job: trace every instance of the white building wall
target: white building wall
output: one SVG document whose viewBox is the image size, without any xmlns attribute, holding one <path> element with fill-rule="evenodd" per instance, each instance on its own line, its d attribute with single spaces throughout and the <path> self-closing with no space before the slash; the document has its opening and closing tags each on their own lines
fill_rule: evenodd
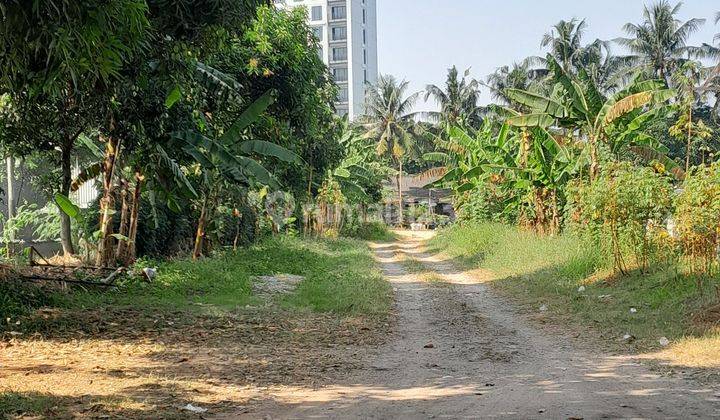
<svg viewBox="0 0 720 420">
<path fill-rule="evenodd" d="M 331 73 L 335 73 L 344 79 L 347 72 L 347 80 L 335 80 L 340 91 L 336 107 L 339 115 L 347 114 L 352 121 L 364 113 L 364 108 L 366 83 L 376 83 L 378 75 L 377 56 L 377 23 L 376 0 L 275 0 L 277 7 L 292 7 L 303 6 L 307 9 L 309 26 L 318 28 L 321 38 L 318 47 L 322 49 L 322 59 L 329 66 Z M 333 40 L 333 28 L 344 28 L 346 32 L 346 39 Z M 345 7 L 345 18 L 333 19 L 332 13 L 333 7 Z M 347 47 L 347 57 L 338 57 L 334 51 Z M 320 19 L 313 19 L 313 7 L 321 7 Z"/>
</svg>

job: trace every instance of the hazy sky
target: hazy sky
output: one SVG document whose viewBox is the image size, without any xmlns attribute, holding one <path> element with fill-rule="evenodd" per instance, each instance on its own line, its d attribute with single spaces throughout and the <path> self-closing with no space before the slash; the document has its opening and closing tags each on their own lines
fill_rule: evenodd
<svg viewBox="0 0 720 420">
<path fill-rule="evenodd" d="M 542 35 L 561 19 L 586 18 L 588 25 L 584 40 L 590 42 L 597 38 L 613 39 L 623 35 L 622 26 L 627 22 L 641 22 L 644 1 L 637 0 L 383 0 L 377 0 L 379 27 L 378 39 L 380 72 L 392 74 L 411 82 L 411 90 L 422 90 L 427 83 L 440 84 L 444 82 L 447 68 L 456 65 L 462 69 L 470 67 L 473 78 L 483 79 L 498 67 L 520 60 L 527 56 L 544 54 L 540 46 Z M 681 8 L 680 18 L 684 20 L 693 17 L 706 18 L 707 22 L 691 41 L 696 44 L 711 42 L 714 34 L 720 32 L 720 25 L 714 25 L 714 16 L 720 9 L 720 0 L 686 0 Z M 488 91 L 484 88 L 482 102 L 489 101 Z M 420 103 L 418 109 L 434 107 Z"/>
</svg>

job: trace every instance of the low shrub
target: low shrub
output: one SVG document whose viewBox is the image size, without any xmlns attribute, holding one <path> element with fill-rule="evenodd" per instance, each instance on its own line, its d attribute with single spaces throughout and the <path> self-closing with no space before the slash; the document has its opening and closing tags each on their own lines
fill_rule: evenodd
<svg viewBox="0 0 720 420">
<path fill-rule="evenodd" d="M 687 177 L 683 185 L 683 189 L 676 199 L 675 223 L 679 242 L 693 272 L 708 274 L 718 266 L 718 253 L 720 245 L 720 162 L 716 162 L 712 166 L 695 168 Z"/>
<path fill-rule="evenodd" d="M 518 205 L 508 205 L 517 202 L 516 197 L 514 192 L 493 184 L 489 184 L 479 186 L 473 190 L 468 192 L 457 198 L 456 206 L 458 220 L 462 222 L 475 222 L 488 221 L 512 224 L 516 223 L 518 218 Z"/>
<path fill-rule="evenodd" d="M 615 270 L 624 274 L 628 272 L 627 255 L 634 257 L 636 264 L 644 269 L 648 267 L 651 258 L 658 263 L 656 256 L 665 254 L 657 251 L 667 249 L 667 236 L 663 225 L 671 209 L 671 186 L 668 178 L 657 174 L 652 169 L 639 167 L 624 162 L 610 164 L 603 168 L 598 178 L 591 182 L 584 182 L 573 185 L 570 190 L 571 202 L 570 216 L 573 226 L 602 249 L 609 249 Z"/>
<path fill-rule="evenodd" d="M 383 222 L 376 221 L 374 222 L 352 224 L 346 224 L 341 231 L 341 235 L 345 237 L 371 241 L 389 241 L 395 238 L 388 228 Z"/>
</svg>

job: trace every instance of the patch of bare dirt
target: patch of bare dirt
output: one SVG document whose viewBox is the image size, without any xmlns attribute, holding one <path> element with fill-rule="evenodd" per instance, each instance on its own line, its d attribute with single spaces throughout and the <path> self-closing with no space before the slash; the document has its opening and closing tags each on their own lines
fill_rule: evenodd
<svg viewBox="0 0 720 420">
<path fill-rule="evenodd" d="M 6 333 L 0 342 L 0 413 L 12 418 L 31 418 L 38 416 L 63 418 L 195 418 L 229 410 L 242 411 L 269 388 L 276 386 L 316 387 L 355 368 L 354 360 L 369 346 L 375 346 L 386 333 L 385 320 L 337 317 L 327 314 L 301 313 L 270 307 L 256 310 L 245 310 L 221 316 L 192 315 L 186 312 L 154 313 L 137 311 L 130 308 L 111 308 L 93 311 L 40 310 L 33 318 L 23 320 L 23 335 Z M 34 408 L 28 411 L 2 412 L 18 405 Z M 200 409 L 197 413 L 187 409 L 187 403 Z"/>
</svg>

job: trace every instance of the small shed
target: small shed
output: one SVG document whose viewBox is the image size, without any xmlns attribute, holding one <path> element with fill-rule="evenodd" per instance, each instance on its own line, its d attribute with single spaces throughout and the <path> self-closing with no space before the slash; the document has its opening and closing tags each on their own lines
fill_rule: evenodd
<svg viewBox="0 0 720 420">
<path fill-rule="evenodd" d="M 427 206 L 431 214 L 445 216 L 451 220 L 455 220 L 455 215 L 452 191 L 448 189 L 434 188 L 428 188 L 428 185 L 440 179 L 443 174 L 441 170 L 431 171 L 422 174 L 406 175 L 401 178 L 401 182 L 403 203 L 403 211 L 407 212 L 415 207 L 421 206 Z M 398 223 L 397 207 L 398 203 L 397 183 L 396 179 L 392 179 L 385 182 L 385 186 L 389 193 L 386 199 L 386 206 L 390 208 L 386 213 L 386 223 L 394 225 Z M 406 223 L 411 221 L 404 220 Z M 431 176 L 427 176 L 430 172 Z"/>
</svg>

